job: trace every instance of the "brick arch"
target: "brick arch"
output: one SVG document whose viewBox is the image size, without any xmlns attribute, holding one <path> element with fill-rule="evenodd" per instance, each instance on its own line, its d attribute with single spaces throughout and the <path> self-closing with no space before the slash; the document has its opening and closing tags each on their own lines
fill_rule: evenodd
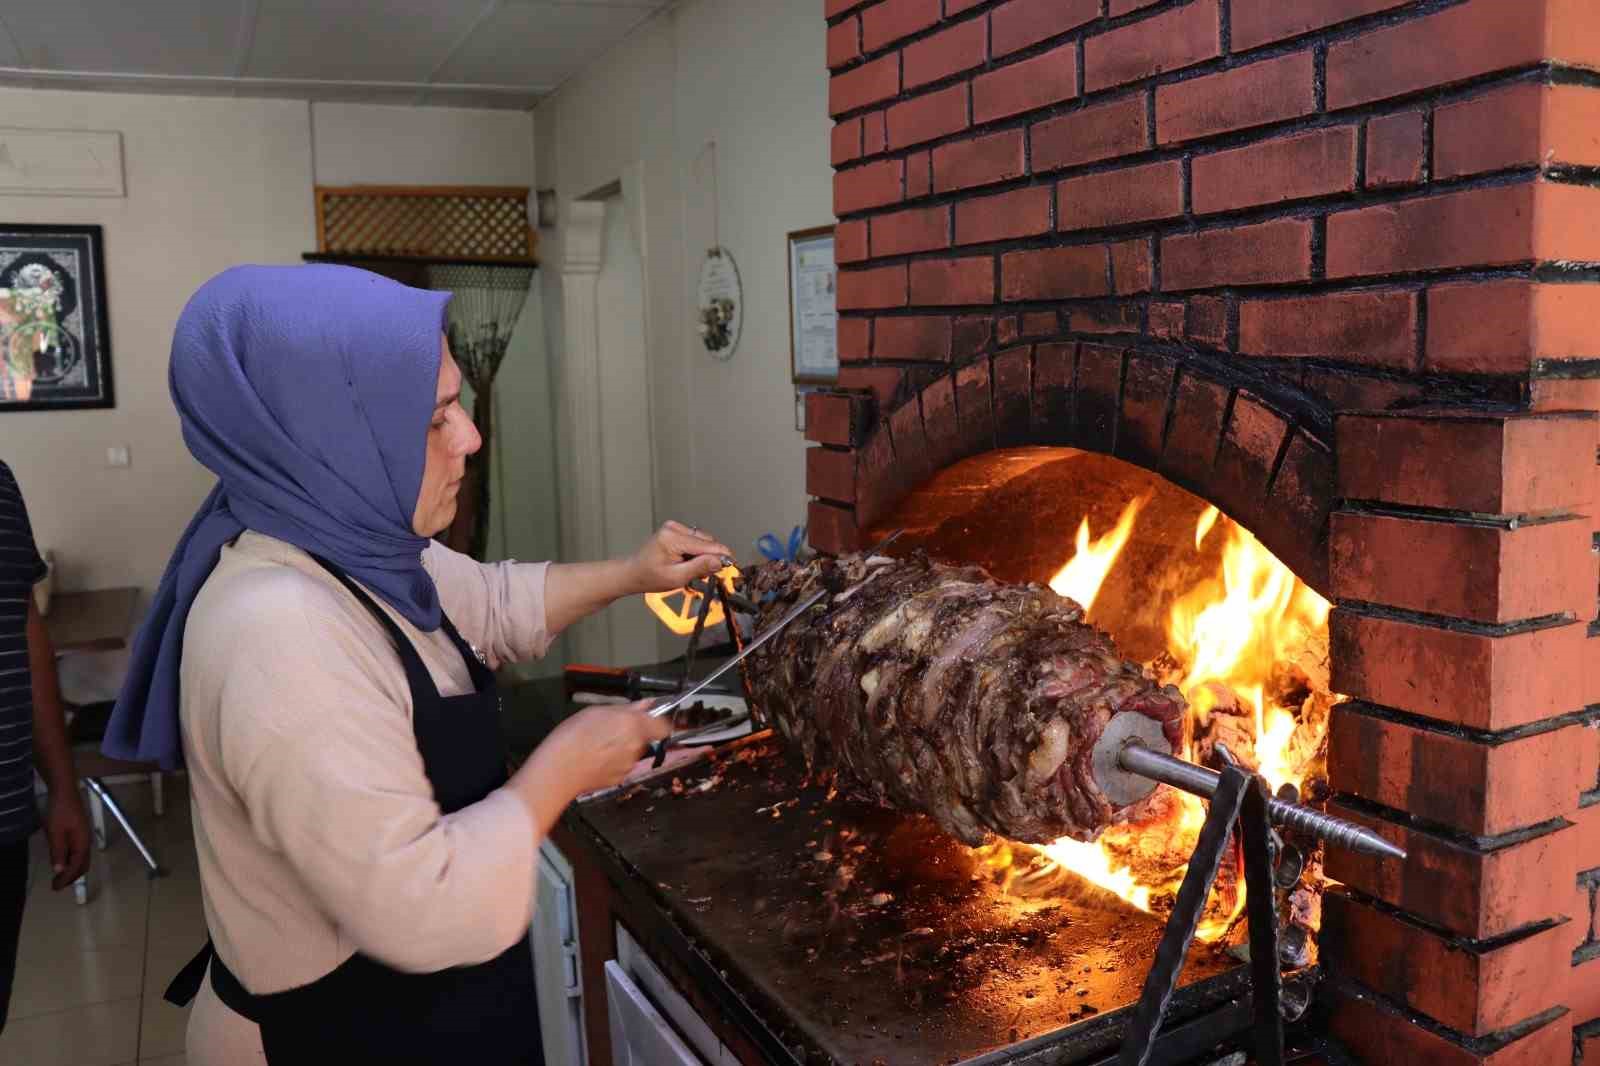
<svg viewBox="0 0 1600 1066">
<path fill-rule="evenodd" d="M 1336 494 L 1330 415 L 1315 399 L 1269 378 L 1238 379 L 1225 365 L 1192 352 L 1065 341 L 1008 348 L 937 377 L 884 415 L 870 393 L 841 391 L 813 394 L 808 404 L 808 437 L 825 445 L 808 451 L 807 478 L 811 545 L 824 552 L 848 551 L 860 546 L 865 532 L 937 471 L 968 456 L 998 448 L 1028 445 L 1063 445 L 1108 454 L 1151 470 L 1212 503 L 1255 533 L 1282 561 L 1322 594 L 1329 595 L 1328 525 Z"/>
</svg>

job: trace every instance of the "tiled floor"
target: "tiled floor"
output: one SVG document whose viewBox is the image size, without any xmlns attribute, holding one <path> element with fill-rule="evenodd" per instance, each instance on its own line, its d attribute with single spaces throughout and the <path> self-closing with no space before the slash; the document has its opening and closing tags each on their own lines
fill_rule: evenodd
<svg viewBox="0 0 1600 1066">
<path fill-rule="evenodd" d="M 118 786 L 113 790 L 169 874 L 153 881 L 130 843 L 107 817 L 112 839 L 108 850 L 94 854 L 93 895 L 87 905 L 77 906 L 70 889 L 52 893 L 42 835 L 35 837 L 30 892 L 24 918 L 10 1018 L 0 1039 L 0 1066 L 182 1066 L 187 1012 L 167 1004 L 161 997 L 169 978 L 204 944 L 205 932 L 187 796 L 181 780 L 168 780 L 165 815 L 153 817 L 149 785 Z"/>
</svg>

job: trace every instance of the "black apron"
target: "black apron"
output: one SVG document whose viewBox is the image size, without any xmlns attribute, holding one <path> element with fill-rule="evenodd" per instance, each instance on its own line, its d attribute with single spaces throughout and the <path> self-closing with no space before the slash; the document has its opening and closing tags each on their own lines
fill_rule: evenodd
<svg viewBox="0 0 1600 1066">
<path fill-rule="evenodd" d="M 307 985 L 263 996 L 248 992 L 208 943 L 172 982 L 165 998 L 182 1007 L 193 1000 L 208 964 L 215 993 L 224 1004 L 259 1025 L 267 1061 L 272 1066 L 342 1061 L 424 1064 L 468 1063 L 501 1066 L 543 1063 L 530 941 L 525 935 L 503 954 L 485 963 L 422 974 L 400 972 L 358 953 L 329 974 Z M 366 605 L 391 636 L 403 663 L 412 698 L 414 736 L 437 801 L 446 814 L 480 801 L 509 779 L 494 676 L 446 617 L 442 626 L 467 663 L 475 693 L 442 698 L 413 645 L 365 591 L 329 562 L 316 559 Z"/>
</svg>

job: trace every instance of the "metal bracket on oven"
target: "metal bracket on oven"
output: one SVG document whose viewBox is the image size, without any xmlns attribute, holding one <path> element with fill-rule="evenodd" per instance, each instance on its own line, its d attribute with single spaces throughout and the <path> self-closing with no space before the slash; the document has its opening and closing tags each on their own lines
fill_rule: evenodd
<svg viewBox="0 0 1600 1066">
<path fill-rule="evenodd" d="M 1270 799 L 1263 781 L 1232 764 L 1223 768 L 1196 846 L 1139 1000 L 1131 1016 L 1118 1060 L 1119 1066 L 1147 1066 L 1180 973 L 1235 826 L 1240 829 L 1244 851 L 1255 1042 L 1255 1063 L 1259 1066 L 1282 1066 L 1285 1061 L 1275 895 L 1272 871 L 1272 831 L 1268 812 Z"/>
</svg>

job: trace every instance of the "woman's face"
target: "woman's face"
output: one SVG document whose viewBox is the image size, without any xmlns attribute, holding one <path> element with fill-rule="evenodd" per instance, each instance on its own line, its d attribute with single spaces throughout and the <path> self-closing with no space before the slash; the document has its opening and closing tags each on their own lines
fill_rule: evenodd
<svg viewBox="0 0 1600 1066">
<path fill-rule="evenodd" d="M 442 354 L 436 392 L 436 402 L 428 432 L 426 459 L 421 488 L 413 519 L 413 529 L 419 536 L 432 537 L 446 529 L 455 516 L 458 496 L 464 474 L 466 458 L 481 448 L 482 440 L 470 417 L 460 403 L 462 377 L 446 342 L 442 340 Z"/>
</svg>

